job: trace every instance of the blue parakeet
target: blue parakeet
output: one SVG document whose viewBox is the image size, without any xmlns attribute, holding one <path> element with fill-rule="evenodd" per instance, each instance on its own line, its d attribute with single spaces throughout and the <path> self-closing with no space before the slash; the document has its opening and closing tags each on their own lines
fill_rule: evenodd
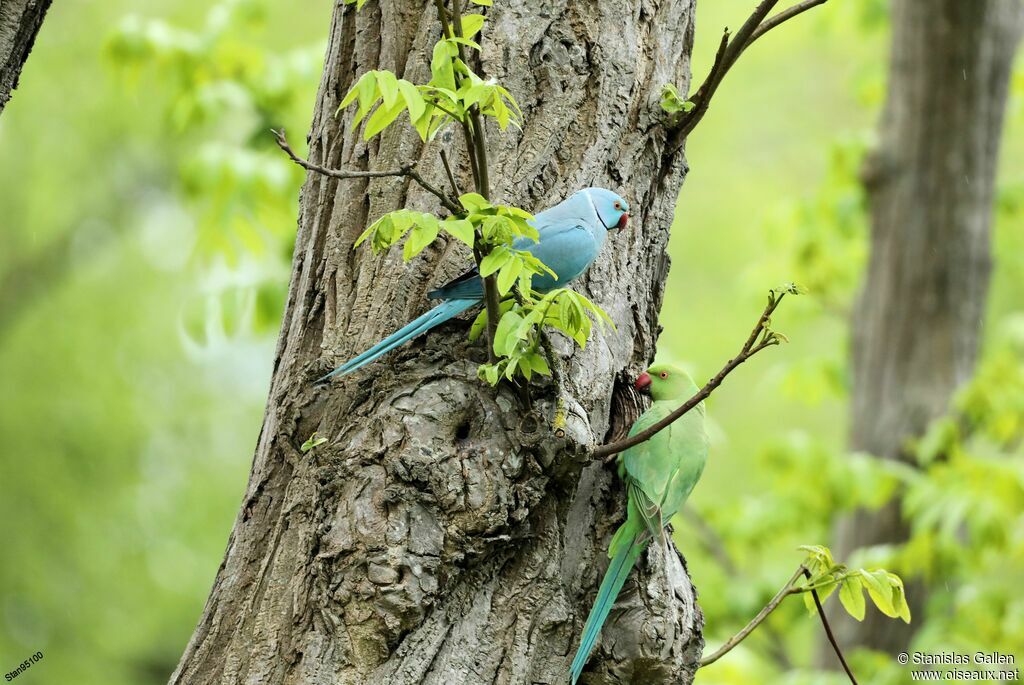
<svg viewBox="0 0 1024 685">
<path fill-rule="evenodd" d="M 513 243 L 514 248 L 527 251 L 540 260 L 556 274 L 557 278 L 546 274 L 533 277 L 533 289 L 543 292 L 562 287 L 582 275 L 598 256 L 609 230 L 624 228 L 627 224 L 629 208 L 625 200 L 612 191 L 600 188 L 588 188 L 579 191 L 557 205 L 535 215 L 532 224 L 540 234 L 537 243 L 528 238 L 519 238 Z M 440 304 L 317 381 L 353 372 L 384 354 L 480 303 L 483 298 L 483 287 L 477 268 L 473 269 L 428 294 L 428 298 L 444 300 Z"/>
<path fill-rule="evenodd" d="M 613 536 L 608 553 L 611 561 L 585 625 L 580 645 L 571 664 L 571 680 L 575 685 L 612 607 L 631 570 L 647 546 L 654 540 L 664 540 L 664 528 L 682 507 L 701 475 L 707 458 L 708 442 L 704 427 L 704 407 L 703 402 L 646 441 L 626 450 L 619 457 L 619 474 L 627 488 L 627 518 Z M 699 391 L 685 371 L 669 365 L 654 365 L 636 380 L 636 389 L 649 392 L 654 401 L 632 426 L 629 435 L 634 435 L 663 419 Z"/>
</svg>

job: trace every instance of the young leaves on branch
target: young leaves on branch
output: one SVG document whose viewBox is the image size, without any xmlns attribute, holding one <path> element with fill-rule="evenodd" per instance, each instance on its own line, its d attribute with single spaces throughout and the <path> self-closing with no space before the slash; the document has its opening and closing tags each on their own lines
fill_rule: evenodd
<svg viewBox="0 0 1024 685">
<path fill-rule="evenodd" d="M 520 128 L 523 113 L 509 92 L 494 81 L 482 79 L 471 70 L 459 56 L 459 44 L 478 50 L 481 46 L 471 39 L 482 29 L 485 19 L 481 14 L 470 14 L 462 17 L 463 35 L 443 38 L 435 45 L 431 62 L 432 78 L 426 85 L 416 85 L 385 70 L 376 70 L 365 73 L 352 87 L 339 105 L 339 111 L 357 101 L 358 107 L 354 122 L 356 126 L 368 115 L 362 136 L 368 140 L 388 127 L 403 111 L 407 111 L 411 123 L 424 142 L 430 141 L 450 119 L 465 123 L 469 109 L 475 105 L 481 115 L 493 117 L 503 131 L 510 123 Z"/>
<path fill-rule="evenodd" d="M 683 112 L 690 112 L 694 107 L 694 103 L 681 97 L 676 87 L 672 84 L 666 84 L 662 87 L 660 104 L 662 109 L 668 114 L 673 115 Z"/>
<path fill-rule="evenodd" d="M 541 350 L 543 327 L 550 327 L 562 332 L 584 348 L 591 332 L 593 317 L 602 327 L 605 322 L 614 327 L 613 322 L 603 310 L 584 296 L 569 289 L 561 288 L 549 292 L 539 297 L 528 289 L 519 287 L 518 297 L 506 298 L 501 305 L 501 314 L 494 341 L 494 351 L 498 358 L 497 363 L 481 365 L 478 375 L 495 386 L 502 376 L 511 380 L 517 373 L 529 381 L 534 373 L 550 375 L 550 368 Z M 472 324 L 470 340 L 476 340 L 486 328 L 487 312 L 483 310 Z"/>
<path fill-rule="evenodd" d="M 910 610 L 906 601 L 903 581 L 899 576 L 883 569 L 851 569 L 843 564 L 836 564 L 828 548 L 816 545 L 799 547 L 808 554 L 802 565 L 810 571 L 810 576 L 803 585 L 795 587 L 795 591 L 803 593 L 805 602 L 811 612 L 816 610 L 810 590 L 816 589 L 822 602 L 838 589 L 840 602 L 849 614 L 858 621 L 864 620 L 866 604 L 864 594 L 865 589 L 876 607 L 887 616 L 900 619 L 909 624 L 911 620 Z"/>
</svg>

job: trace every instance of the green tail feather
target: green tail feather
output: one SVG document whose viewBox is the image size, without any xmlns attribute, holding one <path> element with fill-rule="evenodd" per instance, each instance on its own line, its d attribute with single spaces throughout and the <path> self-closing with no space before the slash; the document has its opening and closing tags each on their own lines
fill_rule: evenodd
<svg viewBox="0 0 1024 685">
<path fill-rule="evenodd" d="M 615 554 L 601 584 L 597 597 L 586 622 L 580 644 L 571 666 L 571 682 L 575 685 L 588 659 L 603 625 L 606 620 L 617 597 L 636 562 L 651 539 L 641 528 L 633 534 L 628 546 L 616 545 L 616 541 L 620 536 L 621 528 L 613 539 L 612 548 L 620 547 Z M 629 525 L 628 521 L 623 527 Z"/>
</svg>

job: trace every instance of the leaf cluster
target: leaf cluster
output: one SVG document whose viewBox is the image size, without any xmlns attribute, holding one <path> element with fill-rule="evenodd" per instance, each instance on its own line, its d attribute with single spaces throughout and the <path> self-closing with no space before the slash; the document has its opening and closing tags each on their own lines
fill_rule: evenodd
<svg viewBox="0 0 1024 685">
<path fill-rule="evenodd" d="M 864 619 L 866 606 L 864 595 L 865 591 L 878 609 L 890 618 L 899 618 L 909 624 L 911 620 L 910 610 L 906 601 L 903 581 L 899 576 L 884 569 L 852 569 L 843 564 L 836 563 L 829 549 L 820 545 L 800 546 L 807 555 L 803 565 L 811 575 L 804 583 L 795 587 L 795 591 L 804 594 L 805 603 L 811 612 L 817 612 L 811 589 L 815 590 L 823 603 L 837 589 L 841 604 L 852 617 L 859 621 Z"/>
<path fill-rule="evenodd" d="M 614 328 L 614 324 L 604 311 L 584 296 L 569 289 L 560 288 L 541 295 L 526 289 L 519 289 L 519 297 L 506 298 L 501 305 L 502 316 L 498 324 L 494 344 L 494 351 L 499 358 L 498 363 L 482 365 L 479 370 L 480 377 L 495 386 L 503 376 L 511 380 L 517 373 L 530 380 L 533 374 L 550 375 L 550 368 L 541 352 L 543 329 L 549 327 L 561 332 L 585 348 L 592 329 L 591 317 L 602 326 L 605 322 Z M 470 334 L 471 339 L 477 339 L 487 326 L 487 311 L 482 311 L 473 323 Z"/>
<path fill-rule="evenodd" d="M 419 85 L 398 77 L 389 70 L 368 71 L 351 87 L 339 106 L 338 112 L 354 103 L 358 104 L 354 122 L 356 126 L 366 117 L 363 136 L 366 141 L 382 132 L 403 113 L 407 112 L 410 123 L 424 142 L 430 141 L 450 121 L 466 122 L 470 108 L 475 106 L 481 115 L 495 119 L 502 131 L 510 124 L 521 127 L 522 111 L 510 93 L 493 80 L 484 80 L 472 71 L 459 55 L 460 44 L 477 50 L 481 47 L 472 38 L 482 30 L 485 20 L 482 14 L 470 14 L 462 17 L 463 35 L 442 39 L 434 46 L 431 64 L 432 79 L 427 83 Z"/>
</svg>

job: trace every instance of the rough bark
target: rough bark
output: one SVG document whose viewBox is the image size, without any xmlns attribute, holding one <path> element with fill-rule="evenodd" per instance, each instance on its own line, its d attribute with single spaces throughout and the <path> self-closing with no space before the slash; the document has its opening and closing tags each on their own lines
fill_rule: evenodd
<svg viewBox="0 0 1024 685">
<path fill-rule="evenodd" d="M 17 87 L 20 74 L 34 43 L 35 38 L 42 23 L 46 12 L 50 5 L 50 0 L 3 0 L 0 4 L 0 115 L 12 95 L 13 90 Z"/>
<path fill-rule="evenodd" d="M 426 291 L 466 268 L 466 250 L 454 243 L 432 248 L 406 266 L 397 251 L 379 258 L 351 244 L 369 220 L 400 206 L 433 209 L 433 198 L 403 180 L 346 181 L 310 176 L 303 190 L 291 281 L 264 422 L 246 494 L 206 608 L 171 683 L 552 683 L 564 680 L 584 620 L 605 568 L 607 541 L 622 518 L 622 491 L 610 469 L 586 460 L 585 450 L 631 422 L 640 407 L 627 381 L 653 357 L 666 272 L 668 230 L 685 165 L 680 157 L 665 157 L 657 102 L 663 82 L 688 83 L 693 0 L 542 0 L 533 3 L 497 2 L 489 9 L 481 71 L 508 86 L 526 112 L 523 132 L 490 133 L 494 197 L 537 211 L 590 184 L 621 190 L 633 205 L 631 229 L 612 237 L 603 255 L 577 287 L 606 309 L 618 328 L 595 333 L 585 351 L 556 338 L 565 383 L 536 388 L 532 413 L 506 390 L 494 391 L 475 378 L 484 349 L 466 342 L 467 321 L 452 322 L 353 376 L 316 388 L 310 381 L 426 309 Z M 337 168 L 384 168 L 421 158 L 420 172 L 443 183 L 436 147 L 424 151 L 413 133 L 394 129 L 367 145 L 351 131 L 351 113 L 334 117 L 338 102 L 357 76 L 369 69 L 386 68 L 414 81 L 428 80 L 429 51 L 439 32 L 435 14 L 422 1 L 380 0 L 358 12 L 337 2 L 310 138 L 311 158 Z M 591 683 L 691 682 L 702 648 L 702 619 L 683 561 L 677 553 L 655 548 L 646 555 L 609 621 L 586 677 Z M 566 438 L 556 438 L 549 423 L 559 394 L 570 410 Z M 330 441 L 303 455 L 298 446 L 316 430 Z M 461 137 L 453 133 L 439 142 L 462 159 Z"/>
<path fill-rule="evenodd" d="M 853 376 L 851 448 L 887 458 L 908 459 L 907 440 L 922 433 L 930 421 L 947 413 L 953 393 L 971 376 L 975 365 L 991 267 L 990 229 L 997 158 L 1012 62 L 1024 22 L 1024 5 L 1016 0 L 894 0 L 892 7 L 892 47 L 887 100 L 880 127 L 880 142 L 863 170 L 871 212 L 871 255 L 865 284 L 853 317 Z M 838 525 L 836 546 L 843 557 L 858 547 L 905 542 L 909 533 L 896 501 L 876 512 L 859 512 Z M 891 654 L 905 651 L 915 626 L 888 619 L 870 607 L 864 623 L 856 623 L 833 606 L 837 637 L 842 645 L 871 647 Z M 926 589 L 916 582 L 907 589 L 912 610 L 920 618 Z M 835 661 L 825 645 L 822 659 Z"/>
</svg>

